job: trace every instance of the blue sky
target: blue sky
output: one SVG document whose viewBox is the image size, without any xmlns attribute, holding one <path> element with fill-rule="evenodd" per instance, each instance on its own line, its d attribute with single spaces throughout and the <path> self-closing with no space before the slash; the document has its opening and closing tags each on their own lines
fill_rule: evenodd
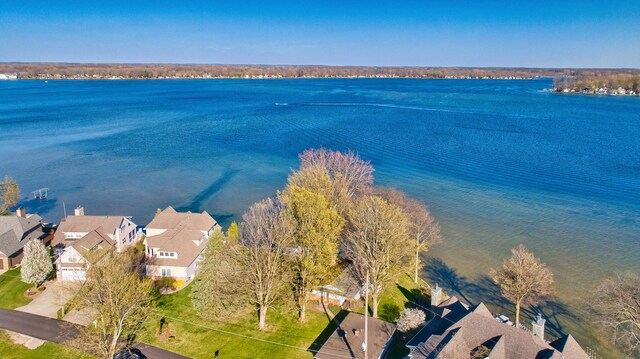
<svg viewBox="0 0 640 359">
<path fill-rule="evenodd" d="M 521 66 L 544 67 L 640 67 L 640 0 L 628 1 L 545 1 L 494 0 L 464 1 L 337 1 L 329 0 L 267 1 L 146 1 L 140 0 L 118 1 L 58 1 L 0 0 L 0 61 L 121 62 L 258 64 L 295 64 L 413 66 Z"/>
</svg>

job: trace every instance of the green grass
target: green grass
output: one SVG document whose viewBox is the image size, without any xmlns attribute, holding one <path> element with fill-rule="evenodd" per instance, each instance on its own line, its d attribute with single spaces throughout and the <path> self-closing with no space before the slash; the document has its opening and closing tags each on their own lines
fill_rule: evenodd
<svg viewBox="0 0 640 359">
<path fill-rule="evenodd" d="M 13 343 L 6 332 L 0 330 L 0 358 L 7 359 L 36 359 L 45 358 L 68 359 L 73 359 L 77 358 L 82 359 L 89 359 L 94 357 L 89 355 L 66 347 L 61 345 L 48 342 L 46 342 L 38 348 L 31 350 L 21 345 Z"/>
<path fill-rule="evenodd" d="M 28 304 L 31 300 L 24 296 L 25 291 L 33 285 L 22 282 L 21 279 L 20 269 L 16 268 L 8 271 L 1 275 L 0 276 L 0 308 L 13 309 Z"/>
<path fill-rule="evenodd" d="M 217 349 L 222 357 L 245 358 L 313 358 L 313 353 L 305 349 L 319 349 L 320 345 L 336 328 L 324 313 L 315 309 L 315 305 L 310 303 L 306 323 L 299 323 L 295 312 L 281 308 L 270 308 L 267 316 L 268 329 L 262 332 L 257 329 L 257 319 L 254 313 L 238 314 L 230 318 L 220 318 L 214 321 L 206 321 L 200 318 L 192 307 L 189 295 L 191 286 L 173 294 L 161 296 L 157 303 L 158 310 L 164 315 L 183 320 L 182 321 L 167 319 L 175 335 L 175 340 L 171 342 L 162 341 L 157 334 L 160 317 L 150 319 L 145 330 L 135 339 L 154 345 L 194 358 L 211 358 Z M 407 277 L 403 277 L 399 282 L 388 289 L 383 295 L 380 306 L 380 317 L 384 319 L 394 317 L 391 321 L 395 321 L 400 310 L 404 308 L 408 300 L 421 300 L 416 292 L 417 286 Z M 216 331 L 221 330 L 297 347 L 302 349 L 291 348 Z M 393 353 L 402 351 L 404 347 L 401 342 Z M 334 313 L 336 308 L 330 308 Z"/>
</svg>

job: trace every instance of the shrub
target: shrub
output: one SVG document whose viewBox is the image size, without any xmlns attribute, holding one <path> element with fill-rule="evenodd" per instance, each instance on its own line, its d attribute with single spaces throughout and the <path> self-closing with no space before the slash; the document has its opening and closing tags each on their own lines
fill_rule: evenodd
<svg viewBox="0 0 640 359">
<path fill-rule="evenodd" d="M 175 280 L 172 285 L 175 289 L 179 289 L 183 287 L 184 285 L 184 280 Z"/>
<path fill-rule="evenodd" d="M 425 321 L 426 317 L 425 313 L 421 310 L 412 308 L 407 308 L 402 311 L 397 321 L 397 329 L 402 332 L 407 332 L 413 329 L 420 327 Z"/>
<path fill-rule="evenodd" d="M 156 280 L 154 284 L 155 284 L 156 288 L 160 289 L 165 288 L 175 288 L 174 284 L 177 280 L 173 277 L 163 277 L 157 280 Z"/>
</svg>

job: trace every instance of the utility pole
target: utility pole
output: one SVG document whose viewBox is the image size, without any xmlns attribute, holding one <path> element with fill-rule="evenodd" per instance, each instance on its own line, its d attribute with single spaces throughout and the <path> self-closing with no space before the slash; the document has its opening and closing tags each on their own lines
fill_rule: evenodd
<svg viewBox="0 0 640 359">
<path fill-rule="evenodd" d="M 365 315 L 364 338 L 363 347 L 364 355 L 364 359 L 368 359 L 368 350 L 367 352 L 368 346 L 368 310 L 369 288 L 370 285 L 369 280 L 369 270 L 367 270 L 366 276 L 365 299 Z"/>
</svg>

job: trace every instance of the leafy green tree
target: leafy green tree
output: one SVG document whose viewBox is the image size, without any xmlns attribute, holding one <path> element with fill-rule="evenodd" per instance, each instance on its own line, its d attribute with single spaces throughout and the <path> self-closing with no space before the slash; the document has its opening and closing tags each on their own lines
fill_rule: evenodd
<svg viewBox="0 0 640 359">
<path fill-rule="evenodd" d="M 331 206 L 323 195 L 315 193 L 303 187 L 291 185 L 280 196 L 292 221 L 293 235 L 293 252 L 289 257 L 293 277 L 293 281 L 299 312 L 299 319 L 303 322 L 306 318 L 306 305 L 309 291 L 321 284 L 323 280 L 327 278 L 336 262 L 338 250 L 338 240 L 344 224 L 344 219 L 340 216 L 335 208 Z"/>
<path fill-rule="evenodd" d="M 234 220 L 230 225 L 227 231 L 226 236 L 227 234 L 227 239 L 233 243 L 236 243 L 238 240 L 238 226 L 237 224 Z"/>
</svg>

